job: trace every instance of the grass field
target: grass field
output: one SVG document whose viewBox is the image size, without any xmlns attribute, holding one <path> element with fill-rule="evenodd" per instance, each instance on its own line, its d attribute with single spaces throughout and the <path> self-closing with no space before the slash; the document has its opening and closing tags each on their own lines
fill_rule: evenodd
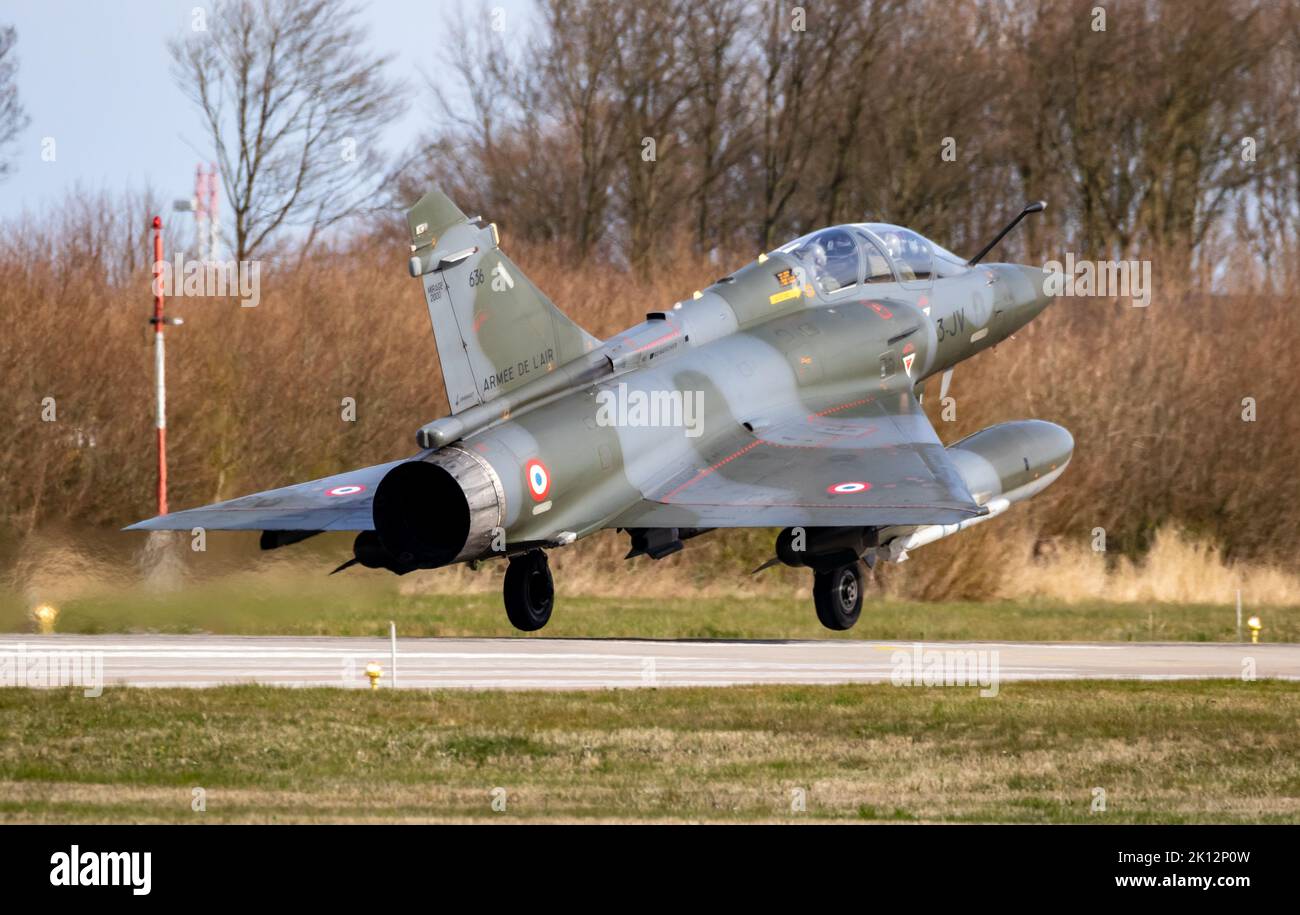
<svg viewBox="0 0 1300 915">
<path fill-rule="evenodd" d="M 72 691 L 0 690 L 0 820 L 11 822 L 100 821 L 697 820 L 737 821 L 1300 822 L 1300 683 L 1207 681 L 1168 683 L 1018 683 L 1006 685 L 995 700 L 964 689 L 899 689 L 888 686 L 780 687 L 531 693 L 302 690 L 236 687 L 200 691 L 114 689 L 93 700 Z M 192 811 L 193 789 L 205 789 L 206 812 Z M 1090 812 L 1096 788 L 1105 789 L 1105 812 Z M 493 797 L 505 798 L 505 811 L 493 811 Z"/>
<path fill-rule="evenodd" d="M 952 639 L 960 640 L 1223 641 L 1236 639 L 1234 607 L 1220 604 L 1137 603 L 1026 601 L 962 602 L 870 601 L 858 625 L 847 633 L 830 633 L 816 622 L 810 599 L 766 596 L 665 598 L 560 596 L 546 637 Z M 60 603 L 57 631 L 79 633 L 143 631 L 254 634 L 386 635 L 392 619 L 403 636 L 514 636 L 496 593 L 409 595 L 390 589 L 300 587 L 215 583 L 159 594 L 140 592 L 75 597 Z M 1300 606 L 1262 610 L 1265 641 L 1300 641 Z M 33 631 L 28 606 L 14 596 L 0 595 L 0 632 Z"/>
</svg>

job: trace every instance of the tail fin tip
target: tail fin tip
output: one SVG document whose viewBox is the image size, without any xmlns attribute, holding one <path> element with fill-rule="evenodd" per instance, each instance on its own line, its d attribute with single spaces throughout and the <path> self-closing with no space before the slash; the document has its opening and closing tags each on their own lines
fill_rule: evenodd
<svg viewBox="0 0 1300 915">
<path fill-rule="evenodd" d="M 590 351 L 599 341 L 576 325 L 547 298 L 499 248 L 499 237 L 495 224 L 484 227 L 473 222 L 441 191 L 433 188 L 406 212 L 411 235 L 411 274 L 421 278 L 437 346 L 450 408 L 453 414 L 496 397 Z"/>
</svg>

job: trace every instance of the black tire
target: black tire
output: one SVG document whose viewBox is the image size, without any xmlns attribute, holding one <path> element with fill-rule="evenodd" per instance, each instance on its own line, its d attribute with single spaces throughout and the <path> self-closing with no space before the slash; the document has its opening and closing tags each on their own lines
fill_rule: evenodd
<svg viewBox="0 0 1300 915">
<path fill-rule="evenodd" d="M 825 628 L 836 631 L 848 630 L 856 623 L 861 613 L 863 596 L 863 583 L 860 563 L 855 562 L 827 572 L 815 572 L 813 589 L 814 601 L 818 618 Z"/>
<path fill-rule="evenodd" d="M 506 612 L 511 623 L 516 629 L 527 632 L 539 630 L 549 621 L 554 603 L 554 586 L 545 552 L 534 550 L 510 560 L 505 576 L 503 593 Z"/>
</svg>

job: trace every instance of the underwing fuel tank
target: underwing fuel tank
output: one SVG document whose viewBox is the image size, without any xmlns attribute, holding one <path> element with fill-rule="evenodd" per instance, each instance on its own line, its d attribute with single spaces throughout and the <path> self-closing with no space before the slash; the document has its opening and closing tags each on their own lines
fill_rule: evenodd
<svg viewBox="0 0 1300 915">
<path fill-rule="evenodd" d="M 433 568 L 482 557 L 490 551 L 494 534 L 503 528 L 505 499 L 504 490 L 496 470 L 484 459 L 468 449 L 452 446 L 396 466 L 383 477 L 376 490 L 373 505 L 374 530 L 359 533 L 354 548 L 355 560 L 370 568 L 385 568 L 400 574 L 421 568 Z"/>
<path fill-rule="evenodd" d="M 1040 492 L 1060 476 L 1072 457 L 1074 441 L 1067 429 L 1053 423 L 1037 420 L 1022 420 L 998 424 L 979 431 L 949 446 L 946 451 L 976 502 L 988 509 L 988 513 L 956 524 L 884 528 L 879 531 L 877 553 L 879 557 L 895 562 L 905 561 L 909 550 L 937 540 L 999 515 L 1012 505 Z"/>
</svg>

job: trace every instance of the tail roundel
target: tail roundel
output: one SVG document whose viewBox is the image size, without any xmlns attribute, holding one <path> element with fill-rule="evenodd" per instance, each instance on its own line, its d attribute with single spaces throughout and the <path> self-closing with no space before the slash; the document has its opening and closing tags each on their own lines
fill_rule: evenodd
<svg viewBox="0 0 1300 915">
<path fill-rule="evenodd" d="M 406 213 L 411 235 L 410 273 L 422 281 L 452 414 L 491 400 L 590 351 L 600 342 L 577 326 L 552 303 L 500 249 L 497 227 L 469 220 L 445 194 L 435 189 L 426 194 Z"/>
</svg>

